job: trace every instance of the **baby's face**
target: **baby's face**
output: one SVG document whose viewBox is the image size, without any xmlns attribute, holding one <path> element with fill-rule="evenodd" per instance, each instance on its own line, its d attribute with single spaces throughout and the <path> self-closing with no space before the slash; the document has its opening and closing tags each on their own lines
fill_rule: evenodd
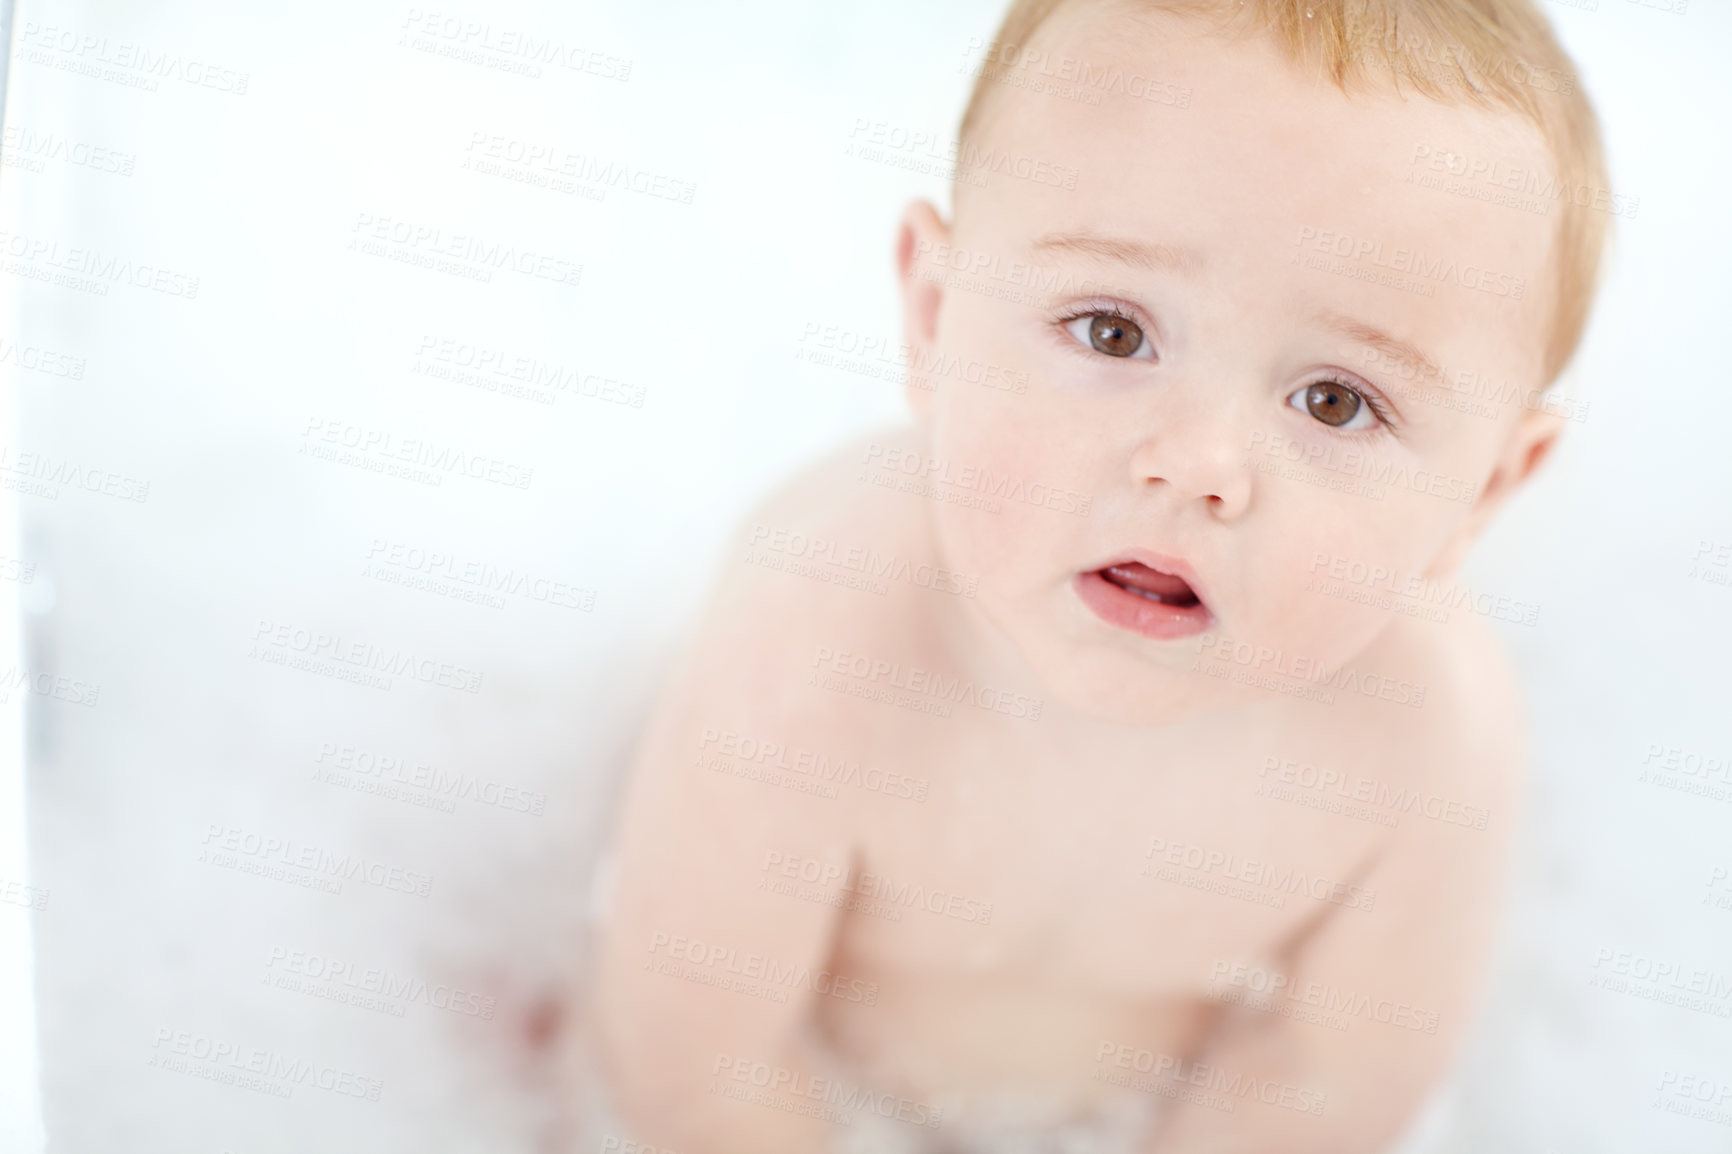
<svg viewBox="0 0 1732 1154">
<path fill-rule="evenodd" d="M 961 161 L 965 180 L 953 225 L 915 207 L 903 235 L 910 338 L 928 390 L 911 389 L 934 459 L 919 466 L 947 492 L 996 499 L 997 513 L 955 500 L 932 500 L 931 513 L 949 566 L 980 578 L 976 608 L 1029 659 L 1052 693 L 1095 717 L 1168 720 L 1264 692 L 1191 671 L 1205 637 L 1239 643 L 1240 662 L 1255 651 L 1337 667 L 1355 664 L 1391 620 L 1389 611 L 1309 587 L 1337 571 L 1447 578 L 1484 519 L 1545 452 L 1558 422 L 1522 406 L 1539 386 L 1551 307 L 1554 218 L 1425 185 L 1428 155 L 1449 151 L 1550 172 L 1553 167 L 1537 130 L 1514 118 L 1371 91 L 1348 98 L 1325 78 L 1310 79 L 1263 40 L 1229 41 L 1173 17 L 1117 17 L 1097 5 L 1062 11 L 1036 37 L 1047 71 L 1121 72 L 1124 80 L 1098 104 L 1028 88 L 1042 68 L 1010 69 Z M 1262 656 L 1230 668 L 1267 671 L 1275 659 Z"/>
</svg>

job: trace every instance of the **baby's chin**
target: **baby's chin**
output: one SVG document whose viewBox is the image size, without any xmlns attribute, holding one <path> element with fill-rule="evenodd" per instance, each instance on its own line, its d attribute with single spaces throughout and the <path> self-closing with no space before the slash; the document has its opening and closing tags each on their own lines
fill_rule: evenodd
<svg viewBox="0 0 1732 1154">
<path fill-rule="evenodd" d="M 1194 672 L 1199 639 L 1164 643 L 1158 656 L 1140 654 L 1087 635 L 1101 626 L 1068 601 L 1068 588 L 1042 586 L 1023 597 L 1008 597 L 983 585 L 980 597 L 968 607 L 975 621 L 1012 646 L 1024 673 L 1039 682 L 1041 694 L 1066 711 L 1090 721 L 1140 727 L 1172 725 L 1220 709 L 1256 701 L 1260 695 L 1244 686 Z"/>
<path fill-rule="evenodd" d="M 1315 696 L 1323 687 L 1315 681 L 1364 660 L 1367 644 L 1379 630 L 1366 621 L 1354 621 L 1333 632 L 1288 630 L 1257 646 L 1218 631 L 1183 640 L 1161 643 L 1146 651 L 1088 636 L 1032 630 L 1015 640 L 1026 664 L 1052 700 L 1066 710 L 1093 721 L 1135 727 L 1172 726 L 1223 711 L 1239 710 Z M 1316 655 L 1299 662 L 1298 654 Z"/>
<path fill-rule="evenodd" d="M 1132 727 L 1165 727 L 1193 720 L 1218 711 L 1255 704 L 1264 698 L 1253 689 L 1188 671 L 1176 671 L 1149 664 L 1138 664 L 1130 668 L 1123 658 L 1106 662 L 1075 662 L 1042 678 L 1045 690 L 1066 709 L 1092 721 Z"/>
</svg>

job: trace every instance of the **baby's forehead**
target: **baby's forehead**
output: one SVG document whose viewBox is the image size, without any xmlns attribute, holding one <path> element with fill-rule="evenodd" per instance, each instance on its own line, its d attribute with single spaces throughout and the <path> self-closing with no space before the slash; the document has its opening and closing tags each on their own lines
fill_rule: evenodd
<svg viewBox="0 0 1732 1154">
<path fill-rule="evenodd" d="M 1543 203 L 1533 212 L 1511 202 L 1514 188 L 1551 181 L 1552 161 L 1539 129 L 1511 112 L 1435 100 L 1374 83 L 1350 92 L 1288 58 L 1266 35 L 1221 35 L 1192 20 L 1157 13 L 1117 20 L 1117 7 L 1086 2 L 1060 10 L 1005 67 L 1007 74 L 982 78 L 998 87 L 960 152 L 957 207 L 959 225 L 987 216 L 998 243 L 1013 245 L 1056 234 L 1088 235 L 1196 254 L 1189 271 L 1236 292 L 1279 299 L 1296 293 L 1336 312 L 1449 312 L 1453 324 L 1490 326 L 1537 350 L 1542 341 L 1553 291 L 1556 218 Z M 1030 83 L 1041 74 L 1070 80 L 1071 88 Z M 1328 258 L 1324 269 L 1291 269 L 1309 258 Z"/>
<path fill-rule="evenodd" d="M 1194 138 L 1161 129 L 1204 123 L 1223 146 L 1290 141 L 1318 163 L 1349 164 L 1371 158 L 1406 157 L 1424 146 L 1443 156 L 1455 145 L 1538 171 L 1556 167 L 1539 125 L 1520 115 L 1475 101 L 1444 59 L 1432 71 L 1454 83 L 1461 99 L 1434 99 L 1373 68 L 1344 91 L 1323 66 L 1294 59 L 1266 32 L 1223 28 L 1217 23 L 1148 6 L 1097 0 L 1061 4 L 1023 45 L 1005 46 L 985 78 L 988 105 L 980 127 L 988 133 L 1016 126 L 1058 135 L 1110 133 L 1114 127 L 1143 129 L 1141 147 L 1167 151 Z"/>
<path fill-rule="evenodd" d="M 1088 84 L 1074 93 L 1022 83 L 1004 83 L 959 151 L 958 206 L 977 200 L 1044 216 L 1145 221 L 1158 231 L 1189 230 L 1188 242 L 1226 248 L 1269 232 L 1286 241 L 1298 229 L 1374 229 L 1392 248 L 1411 243 L 1458 250 L 1465 259 L 1544 257 L 1556 220 L 1546 203 L 1527 213 L 1506 194 L 1523 186 L 1550 185 L 1553 163 L 1538 128 L 1510 112 L 1448 103 L 1400 92 L 1392 85 L 1349 92 L 1287 60 L 1267 37 L 1211 35 L 1189 20 L 1138 20 L 1122 26 L 1102 22 L 1097 5 L 1083 3 L 1040 29 L 1027 65 L 1075 76 Z M 1183 104 L 1162 99 L 1177 89 L 1186 95 Z"/>
</svg>

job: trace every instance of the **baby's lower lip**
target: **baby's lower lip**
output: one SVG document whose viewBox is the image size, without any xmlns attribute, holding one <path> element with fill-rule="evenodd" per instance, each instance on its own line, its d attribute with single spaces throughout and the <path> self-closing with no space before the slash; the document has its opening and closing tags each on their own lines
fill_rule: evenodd
<svg viewBox="0 0 1732 1154">
<path fill-rule="evenodd" d="M 1097 617 L 1109 624 L 1158 640 L 1184 639 L 1205 632 L 1213 622 L 1211 613 L 1182 579 L 1134 564 L 1078 573 L 1072 584 L 1078 596 Z"/>
</svg>

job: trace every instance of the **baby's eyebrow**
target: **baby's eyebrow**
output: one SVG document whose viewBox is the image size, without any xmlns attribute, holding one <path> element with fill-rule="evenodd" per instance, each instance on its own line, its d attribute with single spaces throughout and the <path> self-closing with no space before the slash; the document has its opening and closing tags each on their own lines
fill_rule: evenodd
<svg viewBox="0 0 1732 1154">
<path fill-rule="evenodd" d="M 1397 338 L 1369 324 L 1334 312 L 1325 311 L 1316 315 L 1317 322 L 1341 335 L 1370 347 L 1391 358 L 1402 362 L 1417 370 L 1418 379 L 1441 382 L 1445 373 L 1432 358 L 1411 342 Z"/>
<path fill-rule="evenodd" d="M 1194 249 L 1084 232 L 1049 234 L 1036 240 L 1032 247 L 1038 251 L 1067 251 L 1099 256 L 1155 271 L 1175 271 L 1194 272 L 1204 264 L 1202 255 Z"/>
</svg>

